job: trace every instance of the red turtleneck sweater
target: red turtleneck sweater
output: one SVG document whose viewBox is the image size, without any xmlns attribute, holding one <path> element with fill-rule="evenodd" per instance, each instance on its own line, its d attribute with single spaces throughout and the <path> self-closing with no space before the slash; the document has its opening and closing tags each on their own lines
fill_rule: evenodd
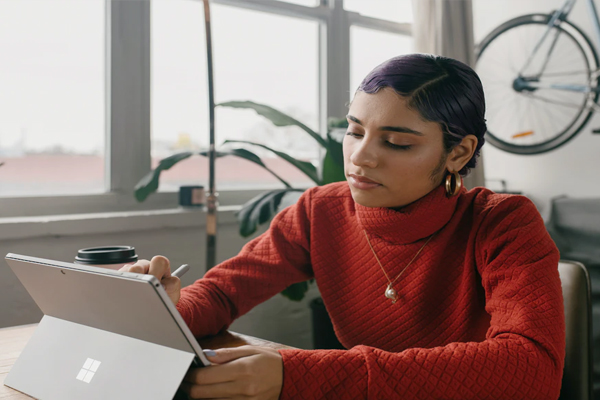
<svg viewBox="0 0 600 400">
<path fill-rule="evenodd" d="M 282 350 L 284 377 L 281 399 L 395 399 L 412 400 L 441 399 L 558 399 L 564 359 L 565 333 L 561 285 L 557 268 L 559 254 L 533 204 L 525 197 L 496 194 L 484 188 L 477 188 L 447 199 L 442 185 L 400 211 L 383 208 L 367 208 L 353 202 L 347 182 L 308 189 L 296 204 L 283 210 L 274 218 L 268 231 L 244 246 L 239 255 L 210 270 L 204 278 L 185 288 L 177 308 L 196 336 L 216 334 L 238 317 L 293 283 L 315 277 L 339 339 L 348 350 Z M 395 278 L 433 233 L 438 232 L 395 284 L 400 299 L 395 305 L 383 295 L 388 283 L 367 242 L 363 230 L 367 231 L 372 245 L 388 275 Z"/>
</svg>

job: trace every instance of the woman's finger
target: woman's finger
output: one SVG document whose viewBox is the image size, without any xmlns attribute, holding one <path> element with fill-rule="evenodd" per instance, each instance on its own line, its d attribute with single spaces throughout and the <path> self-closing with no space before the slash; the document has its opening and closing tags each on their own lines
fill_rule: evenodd
<svg viewBox="0 0 600 400">
<path fill-rule="evenodd" d="M 136 273 L 147 274 L 150 266 L 150 261 L 143 259 L 142 259 L 133 264 L 130 264 L 126 265 L 119 269 L 119 271 Z"/>
<path fill-rule="evenodd" d="M 204 385 L 232 382 L 239 378 L 243 371 L 241 366 L 237 364 L 225 364 L 223 365 L 213 365 L 206 367 L 190 369 L 182 380 L 193 384 Z"/>
<path fill-rule="evenodd" d="M 217 364 L 221 364 L 225 363 L 230 362 L 237 359 L 250 356 L 258 353 L 261 351 L 259 349 L 253 346 L 246 345 L 238 347 L 230 348 L 226 348 L 215 350 L 216 355 L 208 357 L 210 361 Z"/>
<path fill-rule="evenodd" d="M 169 277 L 171 276 L 169 260 L 166 257 L 158 255 L 153 257 L 149 264 L 149 268 L 147 273 L 156 277 L 160 281 L 164 277 Z"/>
</svg>

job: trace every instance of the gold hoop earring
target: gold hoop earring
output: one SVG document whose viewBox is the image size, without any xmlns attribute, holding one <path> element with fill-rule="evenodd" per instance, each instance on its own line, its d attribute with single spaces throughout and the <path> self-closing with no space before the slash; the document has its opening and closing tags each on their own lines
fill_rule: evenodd
<svg viewBox="0 0 600 400">
<path fill-rule="evenodd" d="M 456 196 L 460 191 L 462 187 L 462 180 L 460 174 L 457 172 L 453 172 L 448 175 L 447 174 L 445 183 L 446 193 L 448 197 Z"/>
</svg>

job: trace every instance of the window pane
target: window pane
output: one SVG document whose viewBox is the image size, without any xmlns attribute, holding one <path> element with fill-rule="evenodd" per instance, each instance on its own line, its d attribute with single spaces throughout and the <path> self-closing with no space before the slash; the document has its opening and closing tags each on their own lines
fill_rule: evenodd
<svg viewBox="0 0 600 400">
<path fill-rule="evenodd" d="M 238 100 L 248 100 L 268 105 L 289 114 L 314 130 L 318 129 L 318 23 L 241 9 L 212 3 L 212 16 L 216 103 Z M 183 150 L 207 150 L 209 138 L 208 103 L 203 9 L 200 2 L 169 1 L 153 3 L 152 16 L 152 136 L 152 153 L 154 166 L 162 158 Z M 258 142 L 302 159 L 317 162 L 319 146 L 305 133 L 297 127 L 276 127 L 253 111 L 218 107 L 216 111 L 215 134 L 218 149 L 228 139 Z M 216 177 L 219 190 L 224 189 L 259 187 L 282 187 L 281 183 L 261 167 L 236 157 L 229 156 L 216 160 Z M 208 184 L 208 160 L 202 157 L 194 157 L 175 166 L 161 177 L 161 190 L 175 190 L 182 184 Z M 246 147 L 261 157 L 265 163 L 293 185 L 311 184 L 307 177 L 268 151 L 255 147 Z"/>
<path fill-rule="evenodd" d="M 105 0 L 1 0 L 0 5 L 0 53 L 2 57 L 0 64 L 0 161 L 5 163 L 0 169 L 0 196 L 48 195 L 102 192 L 104 188 L 105 76 Z"/>
<path fill-rule="evenodd" d="M 365 16 L 394 21 L 395 22 L 413 22 L 412 5 L 412 0 L 344 0 L 344 9 L 351 11 L 357 12 Z"/>
<path fill-rule="evenodd" d="M 413 38 L 409 36 L 395 34 L 384 32 L 354 26 L 351 27 L 350 38 L 351 43 L 350 48 L 350 97 L 352 98 L 356 90 L 366 75 L 375 67 L 381 63 L 395 56 L 411 53 L 413 50 Z"/>
</svg>

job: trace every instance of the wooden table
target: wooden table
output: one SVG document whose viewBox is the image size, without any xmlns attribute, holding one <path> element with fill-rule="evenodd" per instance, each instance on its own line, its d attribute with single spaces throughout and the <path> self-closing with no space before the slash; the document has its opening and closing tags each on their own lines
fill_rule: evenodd
<svg viewBox="0 0 600 400">
<path fill-rule="evenodd" d="M 31 399 L 31 397 L 3 385 L 5 378 L 37 326 L 37 324 L 33 324 L 0 329 L 0 400 L 12 399 Z M 244 345 L 251 345 L 281 349 L 286 349 L 291 347 L 245 335 L 231 332 L 225 332 L 216 336 L 200 339 L 199 343 L 203 348 L 216 349 L 230 347 L 236 347 Z"/>
</svg>

